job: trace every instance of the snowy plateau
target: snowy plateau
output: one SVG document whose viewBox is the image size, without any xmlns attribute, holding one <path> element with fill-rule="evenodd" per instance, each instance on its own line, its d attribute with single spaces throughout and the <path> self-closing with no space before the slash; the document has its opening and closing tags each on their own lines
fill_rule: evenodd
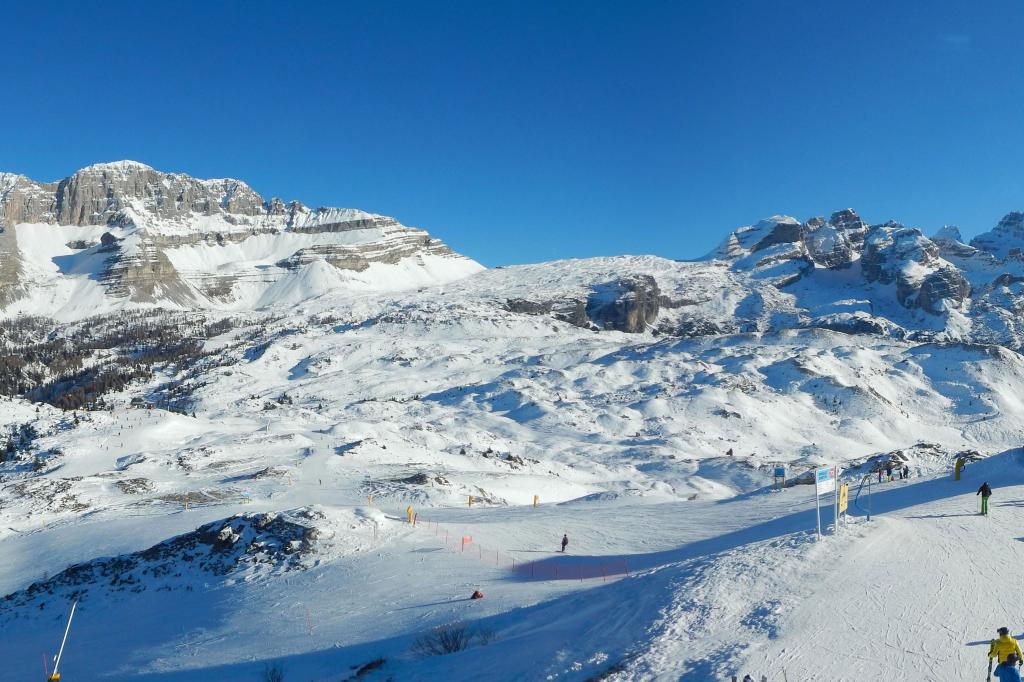
<svg viewBox="0 0 1024 682">
<path fill-rule="evenodd" d="M 706 257 L 686 262 L 644 255 L 572 260 L 486 269 L 427 233 L 382 215 L 263 198 L 238 179 L 201 180 L 127 161 L 91 166 L 55 183 L 0 172 L 0 680 L 43 680 L 52 669 L 72 604 L 78 604 L 59 667 L 63 680 L 241 681 L 442 680 L 733 680 L 982 680 L 997 626 L 1024 637 L 1014 591 L 1024 554 L 1024 357 L 1024 214 L 1014 212 L 968 244 L 952 226 L 931 234 L 893 222 L 868 225 L 851 209 L 804 221 L 779 215 L 733 231 Z M 812 471 L 838 465 L 852 503 L 839 529 L 824 498 L 818 540 Z M 979 517 L 976 491 L 985 480 L 994 488 L 991 517 Z M 877 471 L 889 464 L 909 469 L 910 479 L 879 482 Z M 777 466 L 787 468 L 786 487 L 772 485 Z M 968 462 L 959 481 L 951 473 L 958 457 Z"/>
</svg>

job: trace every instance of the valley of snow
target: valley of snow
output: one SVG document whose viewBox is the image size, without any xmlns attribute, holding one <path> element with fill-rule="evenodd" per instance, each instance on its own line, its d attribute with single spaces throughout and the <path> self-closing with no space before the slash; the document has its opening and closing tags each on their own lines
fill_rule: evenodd
<svg viewBox="0 0 1024 682">
<path fill-rule="evenodd" d="M 170 376 L 107 397 L 114 410 L 70 413 L 16 399 L 2 402 L 5 422 L 35 424 L 41 469 L 8 463 L 0 503 L 0 591 L 11 595 L 0 612 L 7 679 L 32 679 L 56 646 L 71 598 L 81 598 L 62 668 L 67 679 L 258 680 L 266 662 L 281 662 L 289 679 L 338 680 L 378 657 L 386 662 L 360 679 L 592 679 L 725 679 L 736 670 L 789 679 L 898 679 L 911 672 L 936 680 L 959 679 L 985 662 L 979 641 L 1010 617 L 998 594 L 979 587 L 1018 554 L 1012 528 L 1022 488 L 1000 488 L 992 520 L 943 515 L 973 512 L 980 477 L 1000 486 L 1024 484 L 1024 471 L 1013 452 L 1023 420 L 1024 367 L 1018 354 L 1000 347 L 874 339 L 812 329 L 686 339 L 587 330 L 556 320 L 506 311 L 491 304 L 490 289 L 543 289 L 542 267 L 494 270 L 450 285 L 397 294 L 326 294 L 272 314 L 255 315 L 205 344 L 216 361 L 176 377 L 188 387 L 195 416 L 128 404 Z M 769 492 L 773 464 L 786 463 L 794 476 L 820 464 L 845 463 L 854 486 L 869 469 L 867 457 L 900 450 L 915 478 L 874 492 L 875 519 L 865 523 L 855 507 L 848 531 L 815 543 L 811 487 Z M 420 658 L 409 651 L 417 634 L 456 620 L 492 633 L 492 641 L 449 656 Z M 192 531 L 205 524 L 232 526 L 249 544 L 238 564 Z M 317 531 L 306 547 L 254 530 L 261 512 Z M 961 449 L 1006 454 L 970 466 L 965 482 L 947 482 L 953 454 Z M 179 553 L 143 551 L 188 532 L 194 535 Z M 565 264 L 583 280 L 609 262 Z M 112 566 L 63 569 L 104 557 L 119 557 Z M 410 503 L 419 515 L 415 530 L 402 521 Z M 563 532 L 571 538 L 567 557 L 556 553 Z M 454 545 L 464 534 L 473 538 L 468 555 Z M 922 617 L 913 599 L 939 604 Z M 486 594 L 480 602 L 465 600 L 475 588 Z"/>
<path fill-rule="evenodd" d="M 0 680 L 45 679 L 73 602 L 78 606 L 61 666 L 63 680 L 250 681 L 271 679 L 276 665 L 288 680 L 729 680 L 734 674 L 773 681 L 980 680 L 988 642 L 1002 624 L 1023 637 L 1001 585 L 1024 557 L 1018 528 L 1024 520 L 1024 325 L 1024 214 L 1012 213 L 969 245 L 948 225 L 933 235 L 892 222 L 869 225 L 850 209 L 803 222 L 782 215 L 736 229 L 707 257 L 689 262 L 641 255 L 563 261 L 486 269 L 425 233 L 378 214 L 264 199 L 238 179 L 201 180 L 131 162 L 93 165 L 52 184 L 0 173 L 0 596 Z M 837 533 L 829 504 L 822 510 L 823 538 L 816 539 L 812 471 L 836 464 L 852 490 L 849 515 Z M 426 655 L 440 628 L 467 639 L 456 653 Z M 996 488 L 991 517 L 977 516 L 975 492 L 984 480 Z M 908 468 L 911 480 L 879 481 L 886 464 Z M 788 487 L 773 489 L 773 471 L 786 467 Z M 961 481 L 951 479 L 955 459 L 969 461 Z"/>
</svg>

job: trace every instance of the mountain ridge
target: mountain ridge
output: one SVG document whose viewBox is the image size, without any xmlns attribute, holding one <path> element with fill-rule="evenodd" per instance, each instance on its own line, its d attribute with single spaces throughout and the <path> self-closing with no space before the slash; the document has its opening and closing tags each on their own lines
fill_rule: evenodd
<svg viewBox="0 0 1024 682">
<path fill-rule="evenodd" d="M 75 318 L 93 310 L 108 310 L 134 304 L 203 309 L 244 309 L 256 307 L 274 286 L 300 273 L 312 260 L 323 260 L 348 277 L 356 288 L 394 289 L 449 281 L 481 269 L 478 263 L 456 253 L 421 229 L 406 227 L 393 218 L 359 210 L 325 207 L 310 209 L 300 202 L 262 197 L 243 181 L 232 179 L 198 179 L 182 173 L 165 173 L 133 160 L 90 165 L 55 183 L 42 183 L 11 173 L 0 174 L 0 284 L 4 285 L 0 306 L 37 312 L 41 309 L 57 317 Z M 43 301 L 31 294 L 53 290 Z M 89 306 L 76 305 L 76 297 L 90 301 Z"/>
</svg>

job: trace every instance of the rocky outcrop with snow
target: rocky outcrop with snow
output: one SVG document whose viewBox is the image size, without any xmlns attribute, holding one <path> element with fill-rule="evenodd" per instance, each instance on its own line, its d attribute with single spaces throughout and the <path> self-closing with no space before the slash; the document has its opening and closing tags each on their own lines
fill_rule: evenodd
<svg viewBox="0 0 1024 682">
<path fill-rule="evenodd" d="M 219 578 L 252 580 L 257 577 L 305 569 L 313 565 L 322 535 L 334 536 L 333 524 L 337 521 L 316 508 L 303 508 L 287 512 L 243 514 L 205 524 L 195 530 L 169 539 L 139 552 L 113 557 L 99 558 L 71 566 L 50 578 L 32 584 L 23 590 L 6 595 L 0 602 L 0 615 L 17 614 L 19 608 L 32 604 L 34 612 L 43 611 L 49 603 L 61 611 L 69 600 L 102 602 L 117 593 L 140 593 L 146 591 L 192 590 L 202 579 Z"/>
<path fill-rule="evenodd" d="M 124 161 L 87 167 L 56 183 L 40 183 L 13 174 L 0 174 L 0 305 L 7 307 L 24 298 L 21 309 L 73 318 L 129 303 L 187 308 L 246 308 L 272 304 L 264 294 L 286 280 L 305 277 L 302 270 L 312 262 L 323 262 L 353 277 L 328 278 L 324 285 L 390 290 L 450 281 L 482 269 L 477 263 L 455 253 L 422 230 L 405 227 L 392 218 L 352 209 L 311 209 L 298 202 L 263 198 L 242 181 L 230 179 L 202 180 L 178 173 L 165 173 L 136 162 Z"/>
</svg>

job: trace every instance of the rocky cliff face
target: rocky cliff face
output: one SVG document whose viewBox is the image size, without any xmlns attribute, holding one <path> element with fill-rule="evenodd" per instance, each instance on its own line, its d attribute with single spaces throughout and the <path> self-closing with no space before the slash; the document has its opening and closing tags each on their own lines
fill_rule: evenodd
<svg viewBox="0 0 1024 682">
<path fill-rule="evenodd" d="M 971 284 L 955 265 L 942 257 L 944 253 L 969 256 L 978 250 L 959 242 L 957 231 L 946 230 L 934 240 L 928 238 L 918 229 L 891 222 L 869 226 L 850 208 L 832 214 L 828 220 L 817 216 L 802 224 L 789 217 L 777 216 L 751 227 L 738 230 L 710 257 L 728 261 L 736 271 L 752 271 L 782 289 L 817 270 L 840 270 L 859 262 L 863 282 L 894 286 L 895 300 L 904 308 L 921 310 L 933 315 L 942 315 L 950 310 L 961 309 L 970 295 Z"/>
<path fill-rule="evenodd" d="M 67 281 L 84 275 L 101 284 L 105 297 L 137 303 L 152 303 L 191 307 L 242 306 L 259 298 L 257 289 L 270 287 L 315 261 L 324 261 L 340 271 L 364 272 L 374 264 L 393 265 L 410 260 L 424 272 L 422 280 L 463 276 L 480 269 L 478 265 L 454 252 L 422 230 L 404 227 L 397 220 L 352 209 L 323 208 L 312 210 L 295 201 L 287 203 L 277 198 L 265 200 L 242 181 L 231 179 L 202 180 L 178 173 L 165 173 L 136 162 L 126 161 L 89 166 L 56 183 L 39 183 L 18 175 L 0 174 L 0 307 L 9 305 L 42 283 L 26 275 L 26 253 L 43 260 L 28 269 L 37 274 L 58 267 L 56 280 L 73 289 Z M 427 268 L 425 259 L 441 259 L 447 266 Z M 37 248 L 43 240 L 66 247 L 43 249 Z M 401 282 L 380 283 L 386 288 L 400 287 Z"/>
<path fill-rule="evenodd" d="M 986 237 L 965 245 L 958 229 L 946 226 L 931 238 L 918 229 L 891 222 L 869 225 L 850 209 L 804 221 L 778 215 L 734 231 L 707 257 L 693 261 L 670 261 L 653 257 L 629 257 L 568 261 L 491 271 L 466 281 L 481 297 L 498 299 L 504 309 L 516 313 L 546 316 L 589 329 L 660 333 L 683 337 L 708 336 L 741 332 L 760 333 L 812 328 L 917 341 L 964 341 L 999 344 L 1015 349 L 1024 349 L 1024 261 L 1008 244 L 1024 233 L 1024 214 L 1010 214 Z"/>
</svg>

